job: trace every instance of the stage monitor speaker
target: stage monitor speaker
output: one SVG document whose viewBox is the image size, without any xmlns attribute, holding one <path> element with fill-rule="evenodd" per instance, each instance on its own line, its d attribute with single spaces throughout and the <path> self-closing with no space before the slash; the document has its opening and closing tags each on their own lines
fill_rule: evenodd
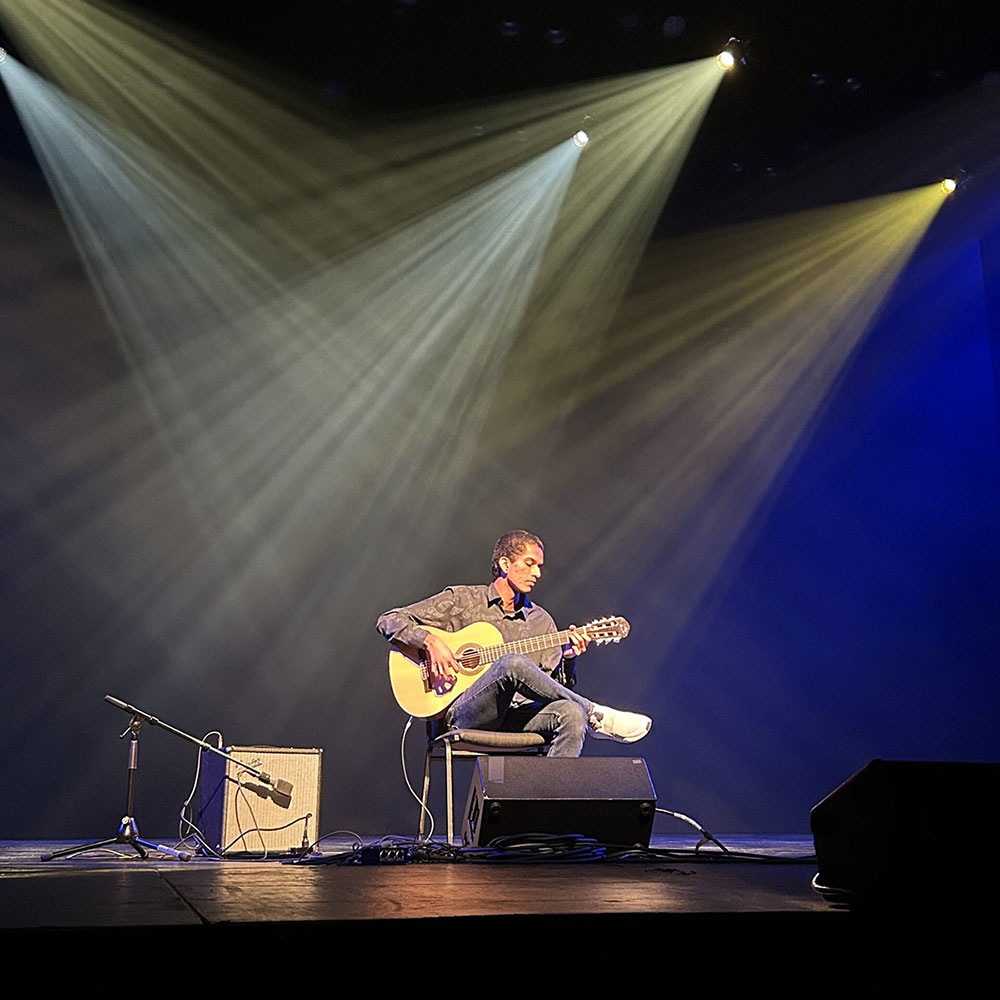
<svg viewBox="0 0 1000 1000">
<path fill-rule="evenodd" d="M 875 758 L 811 809 L 811 824 L 818 864 L 817 887 L 831 900 L 843 892 L 845 900 L 888 902 L 947 897 L 966 897 L 1000 887 L 992 866 L 981 860 L 973 864 L 966 852 L 984 852 L 998 827 L 1000 795 L 1000 764 L 988 763 L 886 761 Z"/>
<path fill-rule="evenodd" d="M 204 834 L 210 847 L 223 855 L 245 854 L 287 853 L 309 845 L 319 836 L 322 750 L 255 746 L 234 746 L 227 750 L 233 762 L 208 751 L 203 751 L 199 804 L 195 822 Z M 292 785 L 288 795 L 261 782 L 233 761 L 239 761 L 267 774 L 277 783 L 279 779 Z"/>
<path fill-rule="evenodd" d="M 497 837 L 528 833 L 567 835 L 576 834 L 607 844 L 648 846 L 655 812 L 656 795 L 643 758 L 599 757 L 563 758 L 500 755 L 477 758 L 466 804 L 461 837 L 465 846 L 487 845 Z"/>
</svg>

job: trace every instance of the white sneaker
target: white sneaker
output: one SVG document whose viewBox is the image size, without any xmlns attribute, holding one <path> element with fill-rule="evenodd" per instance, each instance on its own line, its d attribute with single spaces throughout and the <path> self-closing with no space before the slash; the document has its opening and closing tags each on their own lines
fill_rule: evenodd
<svg viewBox="0 0 1000 1000">
<path fill-rule="evenodd" d="M 589 720 L 590 734 L 596 738 L 613 740 L 625 743 L 633 743 L 643 738 L 650 730 L 652 722 L 651 717 L 595 704 Z"/>
</svg>

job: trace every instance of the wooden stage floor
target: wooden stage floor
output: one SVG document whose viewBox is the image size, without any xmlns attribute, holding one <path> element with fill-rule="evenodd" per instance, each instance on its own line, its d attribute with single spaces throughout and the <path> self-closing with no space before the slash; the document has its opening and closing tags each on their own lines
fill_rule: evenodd
<svg viewBox="0 0 1000 1000">
<path fill-rule="evenodd" d="M 995 927 L 950 913 L 861 914 L 832 906 L 810 887 L 816 870 L 810 837 L 722 836 L 730 851 L 761 856 L 756 860 L 722 860 L 717 851 L 691 855 L 692 837 L 655 837 L 652 846 L 666 853 L 654 860 L 526 863 L 291 864 L 280 861 L 139 858 L 124 847 L 43 862 L 39 855 L 71 844 L 18 841 L 0 842 L 0 939 L 10 948 L 33 943 L 67 956 L 127 943 L 140 949 L 169 942 L 191 956 L 231 947 L 269 952 L 306 947 L 314 957 L 334 947 L 341 962 L 360 960 L 374 942 L 393 942 L 413 958 L 423 950 L 463 953 L 488 941 L 499 942 L 506 960 L 542 970 L 552 957 L 550 947 L 580 949 L 594 963 L 616 962 L 634 965 L 635 982 L 668 983 L 677 967 L 695 963 L 709 982 L 729 986 L 756 982 L 832 995 L 861 977 L 901 985 L 905 977 L 924 985 L 946 975 L 953 986 L 970 974 L 986 953 L 968 951 L 981 930 L 992 954 Z M 401 954 L 379 970 L 387 983 L 401 974 Z M 958 965 L 951 958 L 959 925 L 965 958 Z M 346 841 L 323 844 L 324 856 L 350 849 Z"/>
<path fill-rule="evenodd" d="M 295 864 L 286 859 L 194 859 L 187 863 L 156 854 L 143 861 L 126 844 L 49 861 L 40 860 L 41 854 L 72 846 L 73 842 L 46 843 L 25 841 L 0 843 L 0 930 L 138 926 L 193 926 L 352 921 L 419 921 L 429 918 L 582 915 L 631 915 L 829 913 L 830 906 L 810 888 L 812 844 L 810 837 L 720 837 L 731 851 L 759 855 L 761 861 L 725 861 L 717 849 L 692 852 L 693 838 L 655 838 L 651 846 L 665 852 L 663 857 L 648 861 L 536 862 L 448 862 L 393 864 Z M 324 842 L 317 860 L 343 854 L 353 845 L 348 841 Z"/>
</svg>

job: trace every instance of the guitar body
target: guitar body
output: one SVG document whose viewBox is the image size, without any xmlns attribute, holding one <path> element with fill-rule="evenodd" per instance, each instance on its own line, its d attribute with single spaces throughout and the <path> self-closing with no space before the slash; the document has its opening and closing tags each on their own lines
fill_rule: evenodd
<svg viewBox="0 0 1000 1000">
<path fill-rule="evenodd" d="M 534 654 L 543 650 L 562 646 L 571 641 L 574 634 L 596 644 L 616 643 L 629 634 L 630 624 L 622 617 L 605 617 L 592 621 L 573 632 L 569 630 L 504 642 L 501 633 L 494 625 L 484 622 L 473 623 L 456 632 L 449 632 L 433 627 L 424 628 L 445 642 L 452 651 L 460 667 L 455 681 L 432 688 L 425 651 L 394 641 L 389 656 L 390 680 L 394 696 L 403 710 L 414 717 L 428 718 L 440 715 L 496 661 L 508 653 Z"/>
<path fill-rule="evenodd" d="M 390 681 L 395 698 L 404 711 L 417 718 L 430 718 L 442 713 L 487 670 L 497 657 L 486 659 L 483 651 L 503 646 L 503 637 L 496 627 L 486 622 L 477 622 L 454 633 L 427 626 L 426 630 L 444 641 L 455 655 L 461 666 L 454 684 L 436 689 L 431 686 L 424 651 L 402 643 L 393 643 L 389 656 Z"/>
</svg>

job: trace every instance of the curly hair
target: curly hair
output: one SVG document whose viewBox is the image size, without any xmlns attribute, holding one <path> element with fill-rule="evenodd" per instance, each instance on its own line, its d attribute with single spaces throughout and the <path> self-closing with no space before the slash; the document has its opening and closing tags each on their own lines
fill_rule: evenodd
<svg viewBox="0 0 1000 1000">
<path fill-rule="evenodd" d="M 493 550 L 492 563 L 492 573 L 493 579 L 498 578 L 502 572 L 499 566 L 500 558 L 515 559 L 528 545 L 535 545 L 544 551 L 544 545 L 538 536 L 525 530 L 518 529 L 504 534 L 497 541 Z"/>
</svg>

